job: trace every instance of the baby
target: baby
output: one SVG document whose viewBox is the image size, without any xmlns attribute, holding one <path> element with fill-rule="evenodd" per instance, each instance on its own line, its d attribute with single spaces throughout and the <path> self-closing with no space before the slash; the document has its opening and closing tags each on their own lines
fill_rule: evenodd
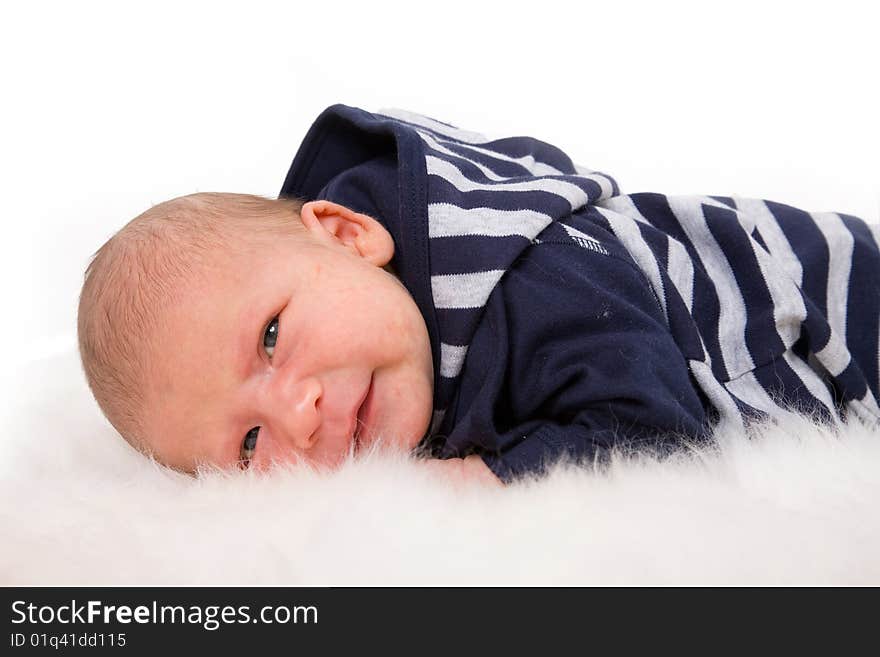
<svg viewBox="0 0 880 657">
<path fill-rule="evenodd" d="M 130 222 L 97 252 L 86 273 L 78 315 L 80 350 L 88 382 L 106 417 L 132 445 L 170 466 L 190 473 L 203 464 L 262 469 L 279 460 L 334 467 L 359 450 L 385 446 L 432 457 L 430 466 L 460 479 L 508 482 L 541 471 L 558 459 L 601 460 L 620 446 L 665 450 L 705 436 L 718 424 L 784 417 L 794 411 L 812 413 L 818 421 L 837 423 L 851 413 L 872 423 L 877 420 L 880 253 L 870 227 L 852 216 L 808 213 L 776 203 L 746 199 L 621 195 L 612 177 L 575 166 L 560 149 L 527 137 L 492 139 L 400 110 L 375 114 L 337 104 L 317 118 L 294 160 L 278 200 L 238 194 L 200 193 L 161 203 Z"/>
</svg>

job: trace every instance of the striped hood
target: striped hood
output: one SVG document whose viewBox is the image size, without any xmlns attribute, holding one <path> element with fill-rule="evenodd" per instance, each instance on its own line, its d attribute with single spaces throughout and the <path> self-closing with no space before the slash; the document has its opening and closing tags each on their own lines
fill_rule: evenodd
<svg viewBox="0 0 880 657">
<path fill-rule="evenodd" d="M 466 353 L 489 296 L 514 261 L 548 226 L 580 209 L 619 194 L 617 184 L 610 176 L 575 165 L 564 152 L 551 145 L 529 137 L 491 138 L 406 111 L 388 109 L 375 114 L 340 104 L 326 109 L 311 127 L 289 170 L 279 196 L 332 200 L 381 220 L 395 240 L 396 250 L 393 264 L 424 316 L 431 341 L 435 374 L 434 389 L 435 429 L 457 388 Z M 589 239 L 566 226 L 571 239 Z"/>
</svg>

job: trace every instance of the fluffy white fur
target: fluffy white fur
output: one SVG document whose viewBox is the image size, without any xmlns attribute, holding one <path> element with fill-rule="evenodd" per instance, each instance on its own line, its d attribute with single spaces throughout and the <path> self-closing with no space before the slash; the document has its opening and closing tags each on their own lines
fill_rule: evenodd
<svg viewBox="0 0 880 657">
<path fill-rule="evenodd" d="M 102 420 L 83 382 L 74 353 L 69 353 L 16 373 L 4 424 L 5 455 L 0 462 L 0 527 L 0 583 L 39 585 L 195 584 L 438 585 L 773 584 L 880 584 L 880 431 L 850 425 L 839 437 L 804 420 L 759 428 L 751 438 L 734 434 L 719 435 L 718 447 L 660 463 L 648 459 L 619 461 L 606 473 L 561 468 L 544 480 L 491 491 L 474 486 L 456 490 L 430 477 L 405 458 L 377 455 L 348 464 L 333 475 L 294 470 L 276 472 L 269 476 L 209 474 L 197 480 L 166 470 L 131 450 Z"/>
</svg>

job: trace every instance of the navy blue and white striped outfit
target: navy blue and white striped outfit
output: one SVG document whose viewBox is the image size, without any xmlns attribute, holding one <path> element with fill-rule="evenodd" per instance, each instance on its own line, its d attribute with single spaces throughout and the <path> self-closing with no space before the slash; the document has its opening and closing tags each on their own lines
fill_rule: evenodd
<svg viewBox="0 0 880 657">
<path fill-rule="evenodd" d="M 503 481 L 542 469 L 544 463 L 564 455 L 593 459 L 622 442 L 663 445 L 677 436 L 700 437 L 717 421 L 739 424 L 754 418 L 782 418 L 799 409 L 836 424 L 850 412 L 872 423 L 878 420 L 880 260 L 875 229 L 853 216 L 807 212 L 771 201 L 705 196 L 672 197 L 650 193 L 622 195 L 610 176 L 575 166 L 559 148 L 528 137 L 493 139 L 398 109 L 375 114 L 337 104 L 318 116 L 298 152 L 279 195 L 336 201 L 381 220 L 395 240 L 394 266 L 424 316 L 431 341 L 435 372 L 434 421 L 423 442 L 442 458 L 477 452 Z"/>
</svg>

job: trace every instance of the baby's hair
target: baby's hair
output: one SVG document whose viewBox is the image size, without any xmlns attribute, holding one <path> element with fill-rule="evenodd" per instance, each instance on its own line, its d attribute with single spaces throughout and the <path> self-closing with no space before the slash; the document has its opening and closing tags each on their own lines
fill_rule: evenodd
<svg viewBox="0 0 880 657">
<path fill-rule="evenodd" d="M 206 265 L 213 264 L 210 257 L 220 249 L 240 248 L 259 239 L 283 236 L 306 239 L 306 231 L 298 217 L 304 201 L 296 199 L 270 199 L 254 195 L 222 193 L 197 193 L 166 201 L 154 206 L 131 221 L 110 238 L 93 256 L 86 269 L 78 309 L 78 335 L 80 355 L 87 382 L 104 414 L 120 434 L 133 446 L 143 452 L 148 451 L 143 429 L 144 383 L 150 368 L 151 335 L 162 320 L 162 309 L 175 302 L 183 284 L 206 274 Z"/>
</svg>

